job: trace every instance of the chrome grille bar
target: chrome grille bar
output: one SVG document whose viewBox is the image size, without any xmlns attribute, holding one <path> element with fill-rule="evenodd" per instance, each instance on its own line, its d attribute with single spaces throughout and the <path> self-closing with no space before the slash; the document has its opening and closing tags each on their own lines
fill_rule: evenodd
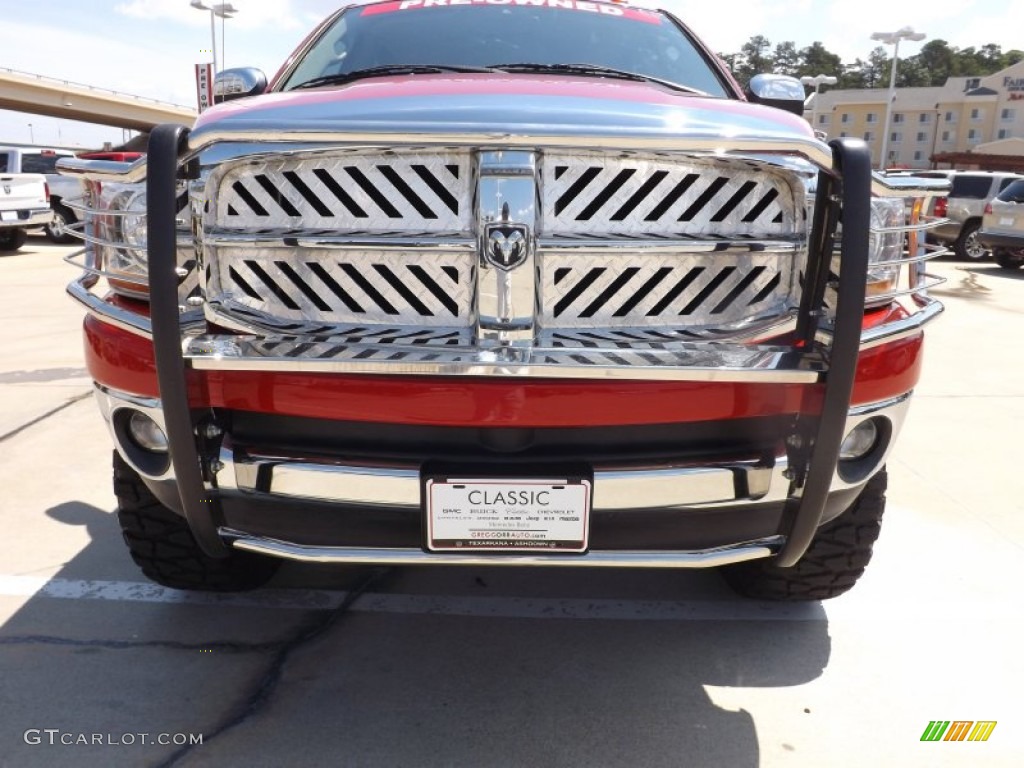
<svg viewBox="0 0 1024 768">
<path fill-rule="evenodd" d="M 210 286 L 211 302 L 227 311 L 235 307 L 264 327 L 280 327 L 280 323 L 324 323 L 336 326 L 359 324 L 415 324 L 421 326 L 469 326 L 471 318 L 475 282 L 473 256 L 469 251 L 424 253 L 417 251 L 338 250 L 318 248 L 277 248 L 252 249 L 214 248 L 215 277 Z"/>
<path fill-rule="evenodd" d="M 543 235 L 581 233 L 605 237 L 641 236 L 686 237 L 698 232 L 703 236 L 777 236 L 803 231 L 803 188 L 795 188 L 788 177 L 767 165 L 738 160 L 708 158 L 694 159 L 650 156 L 626 157 L 614 154 L 588 152 L 571 154 L 544 154 L 541 166 L 544 205 L 542 229 Z"/>
<path fill-rule="evenodd" d="M 472 222 L 471 166 L 469 152 L 394 153 L 386 152 L 293 156 L 230 163 L 217 180 L 212 226 L 226 230 L 285 227 L 328 228 L 336 231 L 469 232 Z"/>
<path fill-rule="evenodd" d="M 786 314 L 798 304 L 797 264 L 793 253 L 732 251 L 710 254 L 694 254 L 684 251 L 642 255 L 622 249 L 607 248 L 556 254 L 541 252 L 542 288 L 541 322 L 545 327 L 580 328 L 642 327 L 652 325 L 691 329 L 728 328 Z"/>
</svg>

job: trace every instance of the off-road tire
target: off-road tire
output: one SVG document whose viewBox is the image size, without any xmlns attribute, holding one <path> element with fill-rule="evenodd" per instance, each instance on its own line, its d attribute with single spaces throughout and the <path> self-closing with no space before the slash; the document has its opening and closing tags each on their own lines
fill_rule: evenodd
<svg viewBox="0 0 1024 768">
<path fill-rule="evenodd" d="M 147 577 L 158 584 L 178 589 L 226 592 L 253 589 L 265 584 L 279 567 L 279 561 L 246 552 L 234 551 L 225 559 L 215 559 L 204 554 L 196 542 L 184 518 L 162 505 L 145 485 L 139 475 L 114 451 L 113 468 L 114 490 L 118 503 L 117 513 L 123 536 L 133 559 Z"/>
<path fill-rule="evenodd" d="M 53 222 L 44 226 L 45 232 L 48 239 L 55 244 L 67 244 L 75 242 L 76 238 L 66 232 L 66 228 L 70 225 L 76 223 L 76 219 L 73 213 L 68 209 L 62 205 L 57 204 L 53 208 Z"/>
<path fill-rule="evenodd" d="M 819 528 L 808 550 L 800 561 L 791 568 L 778 568 L 769 560 L 755 560 L 724 567 L 722 573 L 727 582 L 738 593 L 747 597 L 765 600 L 796 601 L 822 600 L 840 595 L 851 589 L 863 573 L 871 558 L 873 545 L 879 536 L 885 504 L 886 474 L 884 468 L 867 483 L 852 505 L 839 516 Z"/>
<path fill-rule="evenodd" d="M 27 234 L 24 229 L 16 228 L 5 228 L 0 230 L 0 252 L 14 252 L 20 249 L 25 243 L 27 239 Z"/>
<path fill-rule="evenodd" d="M 989 255 L 989 251 L 982 246 L 978 240 L 978 235 L 981 225 L 980 220 L 971 220 L 964 224 L 954 244 L 954 253 L 958 259 L 970 261 L 978 261 Z"/>
<path fill-rule="evenodd" d="M 1016 270 L 1024 266 L 1024 250 L 1014 252 L 1006 251 L 997 251 L 995 255 L 996 262 L 1002 269 L 1009 270 Z"/>
</svg>

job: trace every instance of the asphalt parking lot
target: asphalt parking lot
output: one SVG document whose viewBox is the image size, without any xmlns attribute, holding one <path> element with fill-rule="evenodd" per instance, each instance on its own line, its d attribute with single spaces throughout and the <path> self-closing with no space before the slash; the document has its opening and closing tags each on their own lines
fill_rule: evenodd
<svg viewBox="0 0 1024 768">
<path fill-rule="evenodd" d="M 874 561 L 856 590 L 831 602 L 792 606 L 744 601 L 732 595 L 713 571 L 575 572 L 549 570 L 313 568 L 287 565 L 267 590 L 238 596 L 191 595 L 150 585 L 136 569 L 119 538 L 110 483 L 110 441 L 91 398 L 79 340 L 80 311 L 62 292 L 75 271 L 60 260 L 69 250 L 35 237 L 17 254 L 0 257 L 0 315 L 6 334 L 0 369 L 0 766 L 280 765 L 409 766 L 1018 766 L 1023 764 L 1024 526 L 1020 462 L 1024 409 L 1024 270 L 1008 274 L 992 264 L 936 263 L 948 282 L 934 292 L 947 303 L 946 317 L 930 327 L 924 377 L 889 469 L 889 506 Z M 922 733 L 932 720 L 998 722 L 987 742 L 921 742 Z"/>
</svg>

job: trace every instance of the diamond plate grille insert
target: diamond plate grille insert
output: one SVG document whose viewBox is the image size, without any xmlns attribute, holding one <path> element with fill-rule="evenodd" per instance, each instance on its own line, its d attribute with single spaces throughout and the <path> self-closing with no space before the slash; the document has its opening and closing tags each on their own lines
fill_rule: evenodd
<svg viewBox="0 0 1024 768">
<path fill-rule="evenodd" d="M 384 152 L 327 155 L 297 155 L 235 164 L 217 180 L 211 199 L 216 201 L 213 214 L 216 227 L 226 230 L 253 229 L 319 229 L 340 232 L 427 232 L 466 233 L 472 229 L 471 165 L 469 152 L 409 152 L 398 155 Z"/>
<path fill-rule="evenodd" d="M 623 157 L 596 153 L 545 154 L 540 162 L 543 206 L 542 232 L 544 236 L 574 235 L 624 237 L 763 237 L 791 235 L 805 230 L 803 188 L 795 189 L 786 175 L 769 167 L 749 161 L 720 158 Z"/>
<path fill-rule="evenodd" d="M 475 278 L 472 254 L 361 250 L 269 248 L 239 251 L 220 247 L 215 261 L 217 270 L 211 298 L 228 313 L 248 322 L 275 329 L 290 328 L 307 333 L 338 333 L 341 326 L 384 325 L 385 329 L 373 328 L 374 335 L 386 331 L 387 326 L 457 327 L 470 325 Z"/>
<path fill-rule="evenodd" d="M 480 349 L 462 347 L 451 342 L 450 338 L 438 338 L 411 346 L 398 342 L 386 345 L 354 343 L 332 339 L 281 337 L 234 337 L 226 344 L 219 337 L 199 337 L 189 340 L 185 352 L 186 356 L 195 359 L 216 355 L 228 362 L 237 358 L 276 360 L 292 358 L 339 363 L 380 363 L 435 364 L 441 372 L 444 366 L 492 366 L 504 369 L 504 373 L 514 375 L 521 366 L 598 367 L 615 366 L 646 371 L 650 369 L 703 367 L 716 369 L 759 370 L 776 364 L 780 348 L 705 343 L 680 344 L 665 349 L 600 349 L 548 347 L 504 347 L 488 351 L 482 356 Z"/>
<path fill-rule="evenodd" d="M 546 328 L 578 328 L 651 327 L 685 329 L 705 335 L 701 329 L 722 329 L 787 314 L 798 302 L 794 254 L 735 250 L 701 254 L 685 253 L 646 254 L 625 250 L 614 254 L 586 251 L 541 253 L 542 325 Z"/>
</svg>

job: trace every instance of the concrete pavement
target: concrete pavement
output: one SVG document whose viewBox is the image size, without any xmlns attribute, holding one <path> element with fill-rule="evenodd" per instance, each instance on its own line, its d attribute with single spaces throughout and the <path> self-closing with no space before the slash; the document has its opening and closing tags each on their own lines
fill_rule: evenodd
<svg viewBox="0 0 1024 768">
<path fill-rule="evenodd" d="M 1024 324 L 1024 271 L 1006 274 L 993 265 L 937 264 L 949 282 L 937 292 L 947 304 L 947 316 L 930 329 L 925 374 L 890 468 L 889 508 L 874 560 L 862 582 L 847 596 L 821 604 L 778 606 L 739 600 L 710 571 L 605 573 L 546 570 L 284 568 L 268 590 L 244 596 L 193 596 L 148 585 L 120 542 L 109 478 L 110 443 L 82 373 L 78 310 L 62 293 L 74 270 L 59 263 L 64 249 L 33 239 L 20 254 L 0 258 L 1 313 L 9 338 L 0 365 L 0 512 L 0 766 L 278 765 L 413 766 L 1018 766 L 1024 753 L 1024 720 L 1020 713 L 1024 507 L 1015 481 L 1024 413 L 1024 364 L 1018 351 Z M 920 734 L 933 719 L 998 721 L 989 742 L 922 743 Z"/>
</svg>

